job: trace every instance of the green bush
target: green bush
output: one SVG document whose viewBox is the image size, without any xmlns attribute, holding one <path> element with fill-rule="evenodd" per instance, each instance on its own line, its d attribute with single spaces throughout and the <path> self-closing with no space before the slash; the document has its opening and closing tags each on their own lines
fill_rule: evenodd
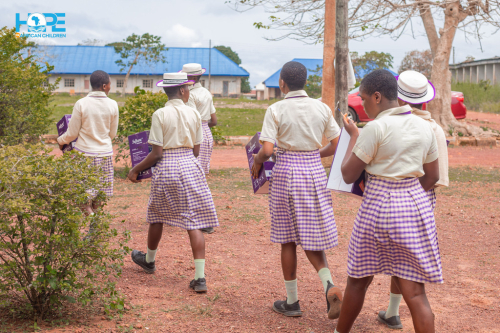
<svg viewBox="0 0 500 333">
<path fill-rule="evenodd" d="M 39 136 L 46 133 L 52 122 L 51 118 L 52 110 L 49 106 L 49 100 L 59 81 L 59 78 L 55 84 L 48 84 L 44 87 L 50 71 L 54 68 L 47 63 L 41 65 L 37 59 L 37 50 L 35 44 L 27 41 L 27 37 L 15 37 L 16 30 L 3 27 L 0 31 L 0 143 L 11 145 L 20 143 L 25 140 L 32 141 L 38 140 Z"/>
<path fill-rule="evenodd" d="M 456 82 L 452 83 L 452 90 L 462 92 L 464 95 L 464 103 L 469 110 L 488 112 L 495 113 L 500 113 L 500 85 L 491 85 L 489 81 L 482 81 L 478 84 L 466 82 Z"/>
<path fill-rule="evenodd" d="M 214 142 L 217 143 L 223 143 L 230 140 L 229 138 L 224 137 L 223 132 L 220 127 L 214 126 L 210 128 L 213 138 Z"/>
<path fill-rule="evenodd" d="M 128 136 L 143 131 L 150 130 L 152 116 L 155 111 L 165 106 L 165 104 L 168 100 L 167 95 L 163 92 L 153 93 L 150 91 L 145 91 L 137 87 L 134 89 L 135 95 L 128 98 L 127 99 L 124 106 L 120 110 L 120 119 L 118 132 L 114 142 L 119 143 L 118 152 L 115 158 L 117 162 L 122 159 L 128 160 L 129 155 Z"/>
<path fill-rule="evenodd" d="M 108 309 L 123 309 L 123 299 L 115 288 L 116 278 L 120 276 L 124 256 L 129 250 L 126 246 L 129 236 L 128 232 L 119 234 L 115 229 L 110 228 L 110 216 L 100 209 L 95 215 L 86 217 L 79 208 L 88 201 L 88 191 L 99 184 L 100 172 L 92 166 L 88 158 L 78 153 L 56 157 L 49 154 L 51 150 L 40 144 L 33 146 L 10 146 L 0 149 L 0 217 L 0 306 L 14 312 L 26 312 L 37 321 L 44 318 L 68 302 L 86 305 L 98 302 Z M 107 197 L 100 191 L 96 199 L 105 202 Z M 87 233 L 92 223 L 93 232 Z"/>
</svg>

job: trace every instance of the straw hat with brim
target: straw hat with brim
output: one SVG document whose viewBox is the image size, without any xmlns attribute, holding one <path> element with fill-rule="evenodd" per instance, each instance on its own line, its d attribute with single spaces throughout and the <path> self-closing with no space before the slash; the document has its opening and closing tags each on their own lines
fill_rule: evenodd
<svg viewBox="0 0 500 333">
<path fill-rule="evenodd" d="M 435 89 L 431 82 L 422 74 L 415 71 L 409 70 L 402 73 L 397 77 L 398 83 L 398 98 L 407 103 L 412 104 L 420 104 L 428 102 L 434 99 L 435 95 Z"/>
<path fill-rule="evenodd" d="M 205 73 L 206 72 L 206 68 L 202 68 L 201 64 L 193 63 L 187 63 L 189 64 L 184 64 L 182 70 L 178 72 L 181 73 L 185 73 L 189 76 L 199 76 Z"/>
<path fill-rule="evenodd" d="M 164 73 L 163 78 L 163 80 L 158 81 L 156 85 L 158 87 L 173 87 L 185 85 L 193 85 L 194 81 L 190 80 L 189 81 L 186 73 Z"/>
</svg>

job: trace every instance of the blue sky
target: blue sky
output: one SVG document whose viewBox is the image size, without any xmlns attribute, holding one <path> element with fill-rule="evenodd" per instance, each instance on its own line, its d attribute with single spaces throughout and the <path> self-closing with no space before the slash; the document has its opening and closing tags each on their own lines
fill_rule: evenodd
<svg viewBox="0 0 500 333">
<path fill-rule="evenodd" d="M 235 12 L 225 4 L 225 0 L 137 1 L 124 0 L 120 1 L 109 0 L 105 1 L 88 0 L 79 2 L 56 0 L 40 2 L 19 0 L 15 2 L 3 1 L 0 5 L 0 26 L 15 27 L 15 14 L 20 13 L 22 19 L 26 20 L 28 13 L 38 12 L 47 13 L 61 12 L 66 13 L 66 38 L 54 40 L 43 40 L 47 44 L 74 45 L 88 38 L 102 40 L 106 42 L 120 41 L 131 33 L 141 34 L 146 32 L 161 36 L 164 43 L 170 47 L 190 47 L 197 46 L 208 47 L 210 38 L 213 45 L 228 45 L 238 53 L 243 62 L 242 66 L 250 72 L 250 81 L 253 86 L 270 76 L 286 62 L 294 58 L 322 58 L 322 45 L 307 45 L 299 41 L 285 40 L 278 42 L 268 42 L 263 37 L 276 36 L 280 33 L 272 30 L 256 30 L 252 24 L 257 21 L 266 21 L 268 14 L 258 8 L 242 13 Z M 416 39 L 406 34 L 396 41 L 386 37 L 372 37 L 362 41 L 350 41 L 350 50 L 362 53 L 373 50 L 392 54 L 394 58 L 394 67 L 396 71 L 405 53 L 415 49 L 424 50 L 429 48 L 423 27 L 417 23 L 413 30 L 420 32 Z M 482 33 L 482 44 L 484 52 L 481 52 L 479 42 L 474 39 L 466 40 L 462 33 L 457 33 L 454 43 L 456 62 L 464 61 L 466 56 L 471 55 L 478 59 L 500 56 L 500 47 L 497 41 L 500 36 L 486 33 Z"/>
</svg>

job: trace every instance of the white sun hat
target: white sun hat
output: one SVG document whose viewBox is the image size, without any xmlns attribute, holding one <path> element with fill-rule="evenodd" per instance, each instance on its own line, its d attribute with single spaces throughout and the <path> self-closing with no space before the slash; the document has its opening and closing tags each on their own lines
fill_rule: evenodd
<svg viewBox="0 0 500 333">
<path fill-rule="evenodd" d="M 206 70 L 205 68 L 202 68 L 201 64 L 195 63 L 187 63 L 189 64 L 184 64 L 182 70 L 179 72 L 185 73 L 189 76 L 198 76 L 203 74 L 207 71 Z"/>
<path fill-rule="evenodd" d="M 418 72 L 411 70 L 402 72 L 397 78 L 398 82 L 398 98 L 407 103 L 412 104 L 420 104 L 428 102 L 434 99 L 435 95 L 435 89 L 431 82 L 422 74 Z"/>
<path fill-rule="evenodd" d="M 186 73 L 164 73 L 163 76 L 163 80 L 158 81 L 156 85 L 158 87 L 172 87 L 184 85 L 190 85 L 194 84 L 194 81 L 190 80 L 189 81 Z"/>
</svg>

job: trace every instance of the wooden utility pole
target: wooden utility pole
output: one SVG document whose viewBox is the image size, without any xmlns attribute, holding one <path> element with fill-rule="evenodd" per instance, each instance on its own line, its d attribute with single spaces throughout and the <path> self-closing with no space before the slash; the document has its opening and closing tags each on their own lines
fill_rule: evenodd
<svg viewBox="0 0 500 333">
<path fill-rule="evenodd" d="M 348 74 L 349 70 L 348 63 L 348 24 L 347 20 L 348 14 L 348 0 L 336 0 L 336 27 L 335 50 L 336 58 L 335 65 L 336 69 L 335 74 L 335 106 L 337 102 L 342 113 L 347 113 L 348 109 L 348 105 L 347 101 L 348 97 Z M 335 107 L 334 115 L 335 113 L 335 119 L 341 128 L 342 126 L 343 128 L 342 115 Z"/>
<path fill-rule="evenodd" d="M 322 76 L 322 102 L 326 104 L 334 111 L 335 107 L 335 70 L 334 66 L 335 54 L 336 23 L 336 0 L 325 0 L 324 32 L 323 38 L 324 40 L 323 65 Z"/>
<path fill-rule="evenodd" d="M 323 59 L 322 80 L 322 102 L 329 106 L 334 114 L 335 116 L 335 70 L 334 66 L 335 54 L 335 30 L 336 26 L 335 22 L 336 14 L 336 0 L 325 0 L 324 31 L 323 37 L 324 45 Z M 332 157 L 322 158 L 322 162 L 325 167 L 330 167 L 332 162 Z M 324 147 L 328 142 L 324 136 L 323 138 L 323 143 Z"/>
</svg>

